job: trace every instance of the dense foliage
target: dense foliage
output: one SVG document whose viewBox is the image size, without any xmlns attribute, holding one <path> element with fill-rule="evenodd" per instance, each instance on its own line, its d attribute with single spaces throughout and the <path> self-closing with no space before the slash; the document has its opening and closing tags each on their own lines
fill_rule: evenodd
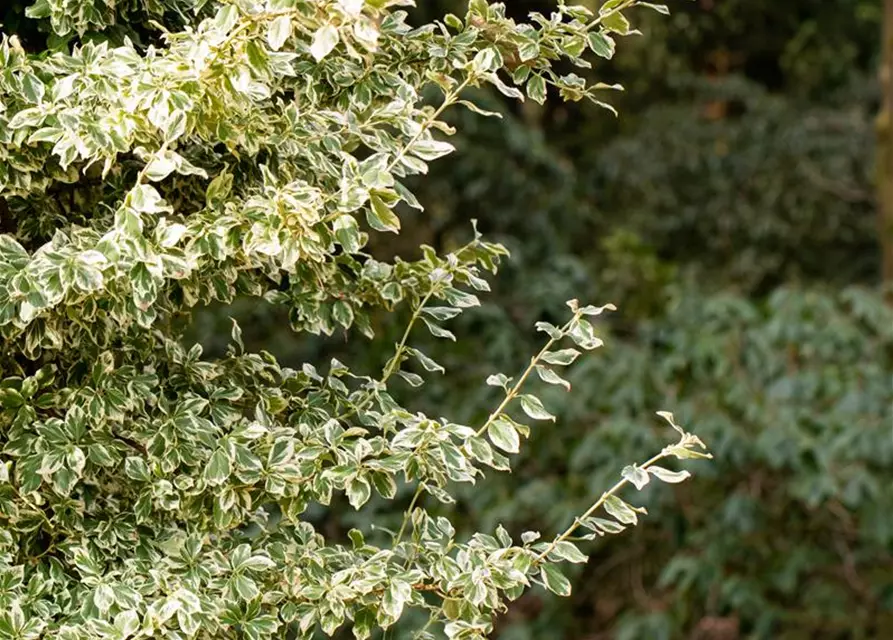
<svg viewBox="0 0 893 640">
<path fill-rule="evenodd" d="M 612 333 L 601 355 L 569 370 L 574 393 L 558 414 L 562 433 L 538 432 L 512 477 L 465 492 L 450 519 L 462 530 L 503 522 L 512 533 L 529 528 L 555 528 L 583 507 L 591 487 L 603 486 L 631 452 L 657 444 L 637 419 L 650 405 L 670 403 L 718 452 L 694 482 L 671 495 L 646 496 L 651 513 L 659 513 L 661 525 L 600 546 L 594 560 L 573 576 L 575 592 L 570 600 L 548 600 L 531 593 L 512 607 L 494 635 L 501 638 L 756 638 L 888 637 L 891 627 L 889 505 L 883 490 L 893 479 L 888 461 L 893 370 L 889 312 L 874 289 L 879 265 L 874 201 L 873 120 L 881 3 L 876 0 L 725 0 L 675 4 L 672 16 L 638 23 L 647 38 L 630 41 L 598 76 L 623 78 L 628 91 L 611 96 L 621 118 L 602 118 L 583 103 L 516 104 L 497 95 L 475 94 L 476 103 L 505 114 L 501 121 L 453 112 L 455 153 L 414 186 L 427 215 L 404 219 L 404 234 L 446 249 L 462 245 L 470 219 L 513 251 L 484 306 L 456 319 L 462 343 L 422 347 L 450 369 L 451 375 L 410 393 L 424 407 L 457 406 L 468 423 L 486 416 L 493 399 L 476 383 L 494 366 L 508 369 L 538 346 L 532 323 L 550 319 L 567 296 L 614 300 L 620 308 L 604 328 Z M 377 342 L 360 354 L 356 346 L 289 339 L 275 310 L 234 306 L 224 310 L 252 320 L 244 338 L 296 362 L 332 353 L 374 365 L 389 357 Z M 335 531 L 374 521 L 400 523 L 402 515 L 382 502 L 357 514 L 314 512 L 319 525 Z M 418 21 L 460 4 L 446 0 L 418 8 Z M 520 0 L 508 6 L 516 17 L 545 6 L 544 2 Z M 226 317 L 207 313 L 197 330 L 226 326 Z M 385 319 L 378 329 L 398 340 L 402 327 Z M 394 240 L 380 247 L 402 254 L 411 246 Z M 203 343 L 220 350 L 220 341 L 205 333 Z"/>
<path fill-rule="evenodd" d="M 590 68 L 589 58 L 612 58 L 617 38 L 633 32 L 624 12 L 639 0 L 609 0 L 597 11 L 560 4 L 521 23 L 506 17 L 504 5 L 472 0 L 464 14 L 415 28 L 406 23 L 405 0 L 150 1 L 115 4 L 94 0 L 42 1 L 5 9 L 16 29 L 0 39 L 0 339 L 0 638 L 273 638 L 333 633 L 346 625 L 358 639 L 390 627 L 412 608 L 428 618 L 417 637 L 481 638 L 492 631 L 495 616 L 534 583 L 563 596 L 572 590 L 560 564 L 586 562 L 578 543 L 622 531 L 645 513 L 617 495 L 629 485 L 641 490 L 653 479 L 676 484 L 689 476 L 656 464 L 666 458 L 704 458 L 702 442 L 661 413 L 679 438 L 639 464 L 628 464 L 552 537 L 525 530 L 512 537 L 502 526 L 463 533 L 421 504 L 451 503 L 457 486 L 476 483 L 486 469 L 505 472 L 531 430 L 525 422 L 555 420 L 529 386 L 535 380 L 569 390 L 560 372 L 584 351 L 601 347 L 599 316 L 608 309 L 568 302 L 570 319 L 535 324 L 545 344 L 516 378 L 497 373 L 486 378 L 502 400 L 474 427 L 419 412 L 395 399 L 401 385 L 416 387 L 444 368 L 412 344 L 421 325 L 435 338 L 456 340 L 443 323 L 474 307 L 506 249 L 474 235 L 468 244 L 440 253 L 425 245 L 413 260 L 378 256 L 369 235 L 400 231 L 403 207 L 421 208 L 405 180 L 453 150 L 442 114 L 455 105 L 488 115 L 461 94 L 468 87 L 491 86 L 509 98 L 543 102 L 548 93 L 601 105 L 603 87 L 563 68 Z M 381 313 L 405 308 L 411 317 L 380 375 L 366 375 L 336 359 L 287 367 L 266 351 L 246 350 L 239 323 L 232 324 L 226 353 L 211 358 L 182 334 L 195 305 L 231 301 L 241 295 L 284 309 L 293 331 L 315 335 L 372 336 Z M 394 499 L 402 485 L 414 493 L 408 508 L 392 531 L 370 526 L 326 537 L 307 518 L 308 509 L 344 498 L 356 510 L 373 498 Z M 459 404 L 434 408 L 429 414 L 459 413 Z"/>
</svg>

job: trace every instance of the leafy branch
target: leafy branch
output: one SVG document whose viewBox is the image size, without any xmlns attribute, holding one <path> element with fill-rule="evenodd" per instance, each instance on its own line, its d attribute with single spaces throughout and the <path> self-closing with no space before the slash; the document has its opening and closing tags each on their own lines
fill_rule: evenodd
<svg viewBox="0 0 893 640">
<path fill-rule="evenodd" d="M 557 334 L 553 334 L 540 351 L 534 356 L 515 384 L 509 389 L 501 402 L 475 434 L 476 438 L 482 436 L 503 413 L 506 408 L 518 395 L 522 387 L 529 376 L 555 344 L 565 337 L 570 329 L 582 316 L 582 312 L 578 310 L 568 322 L 559 329 Z"/>
<path fill-rule="evenodd" d="M 693 458 L 712 458 L 712 454 L 700 452 L 696 449 L 707 449 L 699 438 L 682 430 L 674 421 L 672 414 L 659 411 L 659 415 L 668 421 L 672 427 L 681 434 L 678 442 L 665 448 L 642 464 L 626 467 L 623 472 L 623 477 L 609 489 L 565 530 L 543 549 L 534 560 L 534 564 L 539 564 L 563 542 L 567 541 L 580 527 L 594 529 L 593 524 L 586 522 L 618 494 L 626 486 L 632 482 L 639 490 L 649 482 L 649 471 L 656 469 L 656 463 L 668 457 L 674 457 L 682 459 Z M 654 475 L 666 482 L 679 482 L 689 477 L 688 472 L 672 472 L 661 469 Z"/>
</svg>

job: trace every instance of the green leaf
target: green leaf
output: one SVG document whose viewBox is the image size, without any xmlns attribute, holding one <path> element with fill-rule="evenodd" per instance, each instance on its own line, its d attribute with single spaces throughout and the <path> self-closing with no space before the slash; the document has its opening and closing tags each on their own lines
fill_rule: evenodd
<svg viewBox="0 0 893 640">
<path fill-rule="evenodd" d="M 381 604 L 383 612 L 392 620 L 396 620 L 400 618 L 406 603 L 412 598 L 412 589 L 410 584 L 400 580 L 394 580 L 388 586 L 383 596 Z"/>
<path fill-rule="evenodd" d="M 615 305 L 609 303 L 600 307 L 589 305 L 583 307 L 579 309 L 580 313 L 587 316 L 599 316 L 605 311 L 616 311 L 617 309 Z M 623 88 L 618 85 L 608 88 Z"/>
<path fill-rule="evenodd" d="M 593 52 L 602 57 L 608 59 L 613 58 L 616 46 L 614 42 L 609 36 L 602 32 L 590 32 L 588 36 L 589 45 Z"/>
<path fill-rule="evenodd" d="M 279 438 L 273 444 L 268 454 L 267 463 L 267 467 L 275 467 L 284 465 L 294 457 L 295 451 L 295 445 L 294 440 L 287 438 Z"/>
<path fill-rule="evenodd" d="M 124 471 L 128 478 L 142 482 L 149 482 L 152 478 L 149 470 L 144 459 L 136 457 L 129 457 L 125 459 Z"/>
<path fill-rule="evenodd" d="M 670 15 L 670 11 L 668 6 L 663 4 L 657 4 L 648 2 L 644 2 L 640 1 L 637 6 L 643 6 L 651 9 L 661 14 L 666 15 Z"/>
<path fill-rule="evenodd" d="M 41 103 L 45 93 L 45 86 L 41 80 L 35 75 L 31 73 L 27 73 L 21 78 L 23 94 L 30 103 L 37 104 Z"/>
<path fill-rule="evenodd" d="M 219 206 L 229 195 L 232 187 L 233 175 L 227 171 L 225 169 L 213 179 L 209 184 L 206 190 L 206 201 L 209 207 L 214 207 Z"/>
<path fill-rule="evenodd" d="M 56 142 L 65 134 L 65 130 L 58 127 L 44 127 L 37 130 L 28 137 L 28 143 L 32 144 L 36 142 Z"/>
<path fill-rule="evenodd" d="M 590 322 L 582 318 L 578 318 L 572 325 L 569 332 L 570 336 L 578 346 L 584 349 L 589 350 L 603 346 L 603 341 L 596 336 L 594 328 Z"/>
<path fill-rule="evenodd" d="M 110 586 L 105 584 L 99 584 L 93 592 L 93 602 L 97 609 L 104 615 L 111 607 L 114 603 L 114 592 Z"/>
<path fill-rule="evenodd" d="M 146 176 L 151 180 L 157 182 L 162 181 L 177 169 L 177 165 L 173 158 L 167 154 L 153 156 L 147 164 L 145 168 Z"/>
<path fill-rule="evenodd" d="M 74 263 L 73 268 L 74 284 L 80 291 L 88 293 L 98 291 L 103 288 L 104 282 L 103 269 L 108 265 L 108 261 L 105 256 L 97 251 L 87 251 L 78 255 Z"/>
<path fill-rule="evenodd" d="M 225 33 L 230 31 L 234 27 L 238 20 L 239 12 L 235 5 L 223 5 L 218 11 L 214 19 L 214 27 Z"/>
<path fill-rule="evenodd" d="M 609 496 L 604 503 L 604 507 L 607 512 L 621 523 L 635 525 L 638 521 L 636 511 L 628 504 L 615 496 Z"/>
<path fill-rule="evenodd" d="M 445 321 L 453 318 L 457 316 L 461 313 L 461 309 L 450 307 L 426 307 L 422 309 L 422 313 L 429 315 L 439 321 Z"/>
<path fill-rule="evenodd" d="M 394 498 L 396 494 L 397 488 L 396 482 L 392 476 L 386 473 L 374 473 L 372 476 L 372 483 L 376 491 L 383 497 L 389 500 Z"/>
<path fill-rule="evenodd" d="M 620 11 L 604 17 L 601 23 L 605 29 L 622 35 L 626 35 L 630 33 L 630 24 L 628 20 Z"/>
<path fill-rule="evenodd" d="M 100 444 L 92 444 L 88 446 L 88 459 L 94 464 L 105 467 L 113 467 L 116 463 L 116 459 L 112 454 L 109 448 Z"/>
<path fill-rule="evenodd" d="M 127 610 L 117 613 L 114 618 L 113 624 L 118 633 L 125 638 L 136 633 L 140 625 L 139 616 L 137 612 L 133 610 Z"/>
<path fill-rule="evenodd" d="M 350 505 L 358 510 L 371 498 L 371 487 L 369 482 L 363 476 L 355 476 L 347 482 L 346 491 Z"/>
<path fill-rule="evenodd" d="M 291 16 L 287 15 L 282 15 L 274 19 L 268 26 L 266 37 L 267 42 L 273 51 L 278 51 L 288 39 L 291 35 L 292 31 L 292 23 Z"/>
<path fill-rule="evenodd" d="M 485 382 L 489 386 L 494 386 L 501 387 L 507 389 L 510 382 L 510 378 L 501 373 L 489 375 Z"/>
<path fill-rule="evenodd" d="M 543 77 L 538 74 L 533 74 L 529 79 L 526 86 L 526 93 L 528 97 L 540 104 L 544 104 L 546 97 L 546 83 Z"/>
<path fill-rule="evenodd" d="M 178 244 L 187 232 L 186 226 L 181 224 L 165 224 L 156 230 L 156 235 L 159 245 L 164 248 L 171 248 Z"/>
<path fill-rule="evenodd" d="M 527 62 L 536 59 L 540 54 L 540 49 L 538 43 L 532 40 L 526 40 L 518 45 L 518 58 L 523 62 Z"/>
<path fill-rule="evenodd" d="M 333 229 L 337 240 L 348 254 L 354 254 L 360 251 L 361 245 L 359 229 L 356 221 L 354 217 L 349 215 L 341 215 L 333 222 Z"/>
<path fill-rule="evenodd" d="M 585 563 L 588 561 L 588 557 L 579 550 L 573 543 L 566 541 L 558 541 L 549 555 L 561 560 L 564 560 L 573 563 Z"/>
<path fill-rule="evenodd" d="M 472 64 L 473 71 L 477 74 L 482 74 L 494 71 L 503 65 L 502 57 L 498 50 L 492 47 L 488 47 L 478 52 L 473 59 Z"/>
<path fill-rule="evenodd" d="M 28 264 L 30 257 L 28 253 L 13 236 L 6 234 L 0 234 L 0 270 L 5 266 L 11 267 L 15 271 L 22 269 Z"/>
<path fill-rule="evenodd" d="M 540 420 L 548 420 L 555 421 L 556 418 L 546 410 L 539 399 L 534 396 L 527 394 L 519 396 L 522 409 L 530 418 Z"/>
<path fill-rule="evenodd" d="M 140 213 L 157 213 L 164 209 L 162 197 L 152 185 L 141 184 L 136 186 L 129 192 L 127 201 L 130 207 Z"/>
<path fill-rule="evenodd" d="M 400 229 L 400 220 L 383 201 L 379 196 L 372 194 L 370 198 L 371 207 L 366 210 L 367 221 L 371 227 L 377 231 L 398 233 Z"/>
<path fill-rule="evenodd" d="M 396 370 L 395 375 L 396 375 L 407 382 L 413 387 L 421 387 L 424 383 L 424 379 L 417 374 L 400 370 Z"/>
<path fill-rule="evenodd" d="M 254 600 L 259 594 L 259 590 L 255 581 L 251 578 L 243 574 L 237 574 L 232 576 L 231 583 L 233 591 L 241 598 L 246 601 Z"/>
<path fill-rule="evenodd" d="M 433 161 L 454 152 L 455 148 L 452 144 L 446 142 L 429 139 L 427 140 L 419 140 L 415 142 L 409 150 L 411 153 L 426 161 Z"/>
<path fill-rule="evenodd" d="M 688 471 L 673 471 L 654 465 L 653 465 L 648 468 L 648 472 L 663 482 L 673 484 L 683 482 L 692 476 Z"/>
<path fill-rule="evenodd" d="M 353 323 L 354 319 L 354 313 L 352 307 L 346 302 L 342 300 L 337 300 L 333 306 L 333 318 L 345 329 L 350 327 Z"/>
<path fill-rule="evenodd" d="M 610 13 L 615 9 L 621 6 L 621 5 L 628 0 L 605 0 L 599 8 L 599 15 L 604 16 Z"/>
<path fill-rule="evenodd" d="M 536 371 L 539 377 L 544 381 L 550 384 L 556 385 L 564 387 L 567 391 L 571 391 L 571 384 L 566 380 L 562 378 L 552 370 L 541 365 L 536 365 Z"/>
<path fill-rule="evenodd" d="M 363 609 L 355 614 L 352 630 L 355 640 L 367 640 L 371 637 L 375 622 L 375 615 L 368 609 Z"/>
<path fill-rule="evenodd" d="M 649 483 L 650 479 L 647 471 L 635 465 L 629 465 L 624 467 L 621 473 L 621 476 L 630 482 L 639 490 L 640 490 Z"/>
<path fill-rule="evenodd" d="M 656 416 L 657 415 L 665 420 L 675 430 L 681 435 L 685 435 L 684 431 L 675 421 L 673 413 L 665 411 L 660 411 L 656 412 Z"/>
<path fill-rule="evenodd" d="M 489 444 L 481 438 L 474 437 L 467 440 L 467 449 L 471 456 L 478 461 L 489 465 L 493 460 L 493 452 Z"/>
<path fill-rule="evenodd" d="M 542 360 L 550 364 L 565 366 L 572 364 L 580 354 L 578 350 L 571 348 L 557 351 L 544 353 Z"/>
<path fill-rule="evenodd" d="M 206 482 L 212 486 L 217 486 L 223 483 L 230 476 L 232 471 L 231 462 L 228 454 L 223 448 L 218 448 L 211 456 L 205 468 L 203 476 Z"/>
<path fill-rule="evenodd" d="M 692 450 L 681 445 L 673 445 L 667 451 L 679 459 L 712 459 L 712 454 Z"/>
<path fill-rule="evenodd" d="M 550 591 L 562 597 L 568 597 L 571 593 L 571 583 L 560 571 L 555 565 L 549 564 L 544 564 L 541 568 L 541 577 L 546 588 Z"/>
<path fill-rule="evenodd" d="M 337 29 L 331 25 L 326 25 L 321 27 L 315 32 L 310 49 L 310 53 L 317 62 L 320 62 L 332 52 L 339 42 L 339 34 Z"/>
<path fill-rule="evenodd" d="M 422 318 L 423 322 L 429 330 L 433 336 L 440 338 L 448 339 L 454 342 L 456 341 L 455 335 L 451 332 L 430 321 L 426 318 Z"/>
<path fill-rule="evenodd" d="M 612 534 L 617 534 L 625 530 L 626 527 L 613 520 L 608 520 L 596 517 L 582 519 L 582 525 L 587 528 L 601 535 L 605 533 Z"/>
<path fill-rule="evenodd" d="M 409 353 L 417 358 L 424 369 L 429 372 L 445 373 L 445 368 L 417 349 L 410 349 Z"/>
<path fill-rule="evenodd" d="M 489 425 L 487 431 L 489 437 L 495 446 L 509 453 L 519 453 L 520 441 L 518 432 L 512 424 L 500 416 L 493 420 Z"/>
<path fill-rule="evenodd" d="M 241 569 L 247 569 L 252 571 L 261 572 L 273 569 L 278 565 L 268 557 L 263 555 L 253 555 L 241 562 L 238 568 Z"/>
</svg>

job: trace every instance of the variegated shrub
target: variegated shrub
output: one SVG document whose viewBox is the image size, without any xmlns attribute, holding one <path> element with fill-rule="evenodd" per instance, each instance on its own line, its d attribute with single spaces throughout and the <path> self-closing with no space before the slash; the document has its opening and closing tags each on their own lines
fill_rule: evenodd
<svg viewBox="0 0 893 640">
<path fill-rule="evenodd" d="M 412 331 L 424 327 L 438 338 L 456 339 L 442 324 L 474 304 L 506 250 L 473 234 L 468 245 L 445 256 L 423 246 L 415 261 L 380 261 L 366 248 L 370 235 L 400 231 L 399 212 L 420 207 L 404 180 L 453 150 L 442 114 L 451 107 L 480 111 L 462 92 L 486 84 L 512 98 L 595 100 L 607 89 L 569 71 L 613 54 L 616 38 L 633 32 L 624 13 L 639 0 L 608 0 L 597 10 L 556 2 L 554 13 L 513 21 L 503 5 L 471 0 L 466 15 L 416 27 L 398 0 L 37 0 L 19 12 L 28 36 L 9 31 L 0 40 L 0 487 L 0 639 L 250 638 L 308 637 L 345 628 L 361 639 L 394 625 L 409 608 L 429 613 L 419 637 L 481 638 L 491 631 L 494 617 L 533 583 L 565 596 L 571 588 L 559 565 L 587 560 L 575 543 L 635 525 L 638 511 L 616 495 L 626 485 L 683 481 L 688 474 L 655 466 L 662 457 L 703 457 L 701 442 L 674 424 L 680 439 L 643 464 L 626 467 L 622 479 L 562 534 L 542 541 L 532 532 L 513 540 L 504 529 L 458 540 L 448 520 L 427 514 L 424 501 L 450 501 L 450 486 L 478 481 L 486 469 L 505 473 L 529 428 L 510 416 L 549 421 L 552 417 L 529 388 L 533 371 L 544 383 L 566 385 L 558 371 L 601 343 L 590 320 L 606 309 L 570 303 L 570 319 L 561 327 L 540 323 L 546 344 L 516 379 L 495 374 L 487 382 L 505 391 L 484 425 L 465 426 L 404 409 L 388 393 L 393 384 L 422 385 L 422 373 L 442 373 L 442 367 L 412 346 Z M 373 335 L 369 312 L 406 310 L 410 323 L 380 375 L 361 375 L 338 361 L 285 369 L 270 354 L 246 352 L 236 325 L 225 358 L 203 358 L 201 346 L 184 343 L 182 328 L 193 306 L 251 296 L 288 308 L 294 332 Z M 391 500 L 402 486 L 414 493 L 398 532 L 327 540 L 301 517 L 310 504 L 327 505 L 341 491 L 358 510 L 376 493 Z"/>
</svg>

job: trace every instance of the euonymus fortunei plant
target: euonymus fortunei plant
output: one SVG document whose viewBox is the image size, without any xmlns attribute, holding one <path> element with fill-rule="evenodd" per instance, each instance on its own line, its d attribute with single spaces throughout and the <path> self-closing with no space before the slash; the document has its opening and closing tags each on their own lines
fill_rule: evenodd
<svg viewBox="0 0 893 640">
<path fill-rule="evenodd" d="M 643 464 L 625 467 L 622 478 L 561 534 L 543 540 L 534 532 L 514 540 L 502 529 L 459 540 L 447 519 L 427 514 L 424 500 L 451 501 L 451 484 L 476 482 L 486 469 L 505 473 L 529 428 L 515 419 L 553 420 L 531 388 L 532 372 L 548 384 L 567 385 L 558 371 L 600 344 L 591 320 L 606 309 L 570 303 L 570 318 L 562 327 L 539 323 L 547 343 L 517 379 L 495 374 L 487 381 L 505 394 L 484 424 L 467 426 L 411 412 L 389 394 L 393 384 L 422 385 L 420 372 L 443 373 L 443 368 L 412 345 L 413 332 L 425 326 L 437 338 L 456 339 L 442 324 L 473 305 L 506 250 L 479 237 L 447 256 L 423 246 L 418 260 L 383 262 L 365 250 L 370 233 L 399 232 L 403 207 L 421 208 L 404 181 L 453 149 L 442 114 L 452 106 L 481 111 L 462 92 L 488 84 L 509 97 L 543 102 L 550 91 L 568 100 L 596 100 L 606 88 L 570 72 L 613 54 L 616 38 L 633 32 L 624 12 L 644 1 L 608 0 L 597 10 L 557 2 L 553 13 L 514 22 L 503 5 L 471 0 L 464 19 L 450 14 L 438 23 L 410 27 L 404 0 L 38 0 L 25 9 L 32 40 L 5 32 L 0 43 L 0 410 L 0 639 L 283 638 L 350 628 L 358 639 L 393 625 L 409 607 L 429 612 L 429 624 L 418 637 L 484 638 L 496 615 L 533 583 L 564 596 L 571 590 L 560 564 L 587 560 L 576 543 L 635 525 L 639 512 L 617 495 L 627 483 L 679 482 L 688 476 L 656 465 L 663 458 L 703 457 L 701 441 L 676 426 L 680 439 Z M 372 334 L 369 312 L 407 308 L 412 317 L 392 357 L 379 375 L 363 375 L 338 362 L 284 369 L 269 353 L 246 353 L 236 324 L 227 356 L 203 359 L 201 346 L 183 343 L 182 321 L 194 306 L 238 297 L 256 297 L 287 308 L 295 332 Z M 357 510 L 375 493 L 392 500 L 402 483 L 415 492 L 401 527 L 378 547 L 354 529 L 347 540 L 324 539 L 302 516 L 311 503 L 326 505 L 340 491 Z M 33 34 L 43 32 L 48 44 L 33 48 Z"/>
</svg>

